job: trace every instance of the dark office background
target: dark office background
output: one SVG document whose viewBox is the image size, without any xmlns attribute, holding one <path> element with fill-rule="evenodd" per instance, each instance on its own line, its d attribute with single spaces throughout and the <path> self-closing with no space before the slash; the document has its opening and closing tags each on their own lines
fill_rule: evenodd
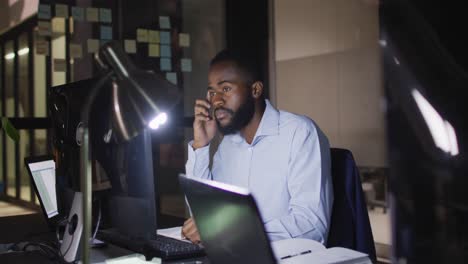
<svg viewBox="0 0 468 264">
<path fill-rule="evenodd" d="M 438 1 L 431 0 L 427 1 L 423 0 L 411 0 L 417 10 L 420 12 L 433 28 L 438 36 L 441 42 L 451 54 L 457 63 L 462 66 L 466 70 L 468 70 L 468 38 L 466 38 L 466 33 L 468 22 L 468 14 L 463 1 L 458 0 Z"/>
</svg>

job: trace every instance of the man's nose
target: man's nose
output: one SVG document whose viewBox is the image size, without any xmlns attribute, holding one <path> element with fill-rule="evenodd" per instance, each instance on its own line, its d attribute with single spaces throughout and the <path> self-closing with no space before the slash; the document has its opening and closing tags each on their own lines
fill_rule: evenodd
<svg viewBox="0 0 468 264">
<path fill-rule="evenodd" d="M 216 92 L 212 98 L 211 103 L 212 101 L 212 105 L 216 107 L 221 106 L 224 104 L 224 100 L 222 91 L 220 94 L 220 92 Z"/>
</svg>

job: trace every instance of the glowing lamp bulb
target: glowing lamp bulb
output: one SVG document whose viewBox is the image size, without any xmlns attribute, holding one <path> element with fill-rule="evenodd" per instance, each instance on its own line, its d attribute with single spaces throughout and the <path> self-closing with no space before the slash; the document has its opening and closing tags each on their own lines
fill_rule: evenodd
<svg viewBox="0 0 468 264">
<path fill-rule="evenodd" d="M 163 112 L 159 114 L 154 118 L 154 119 L 150 121 L 149 126 L 151 129 L 155 130 L 157 129 L 167 121 L 167 114 Z"/>
</svg>

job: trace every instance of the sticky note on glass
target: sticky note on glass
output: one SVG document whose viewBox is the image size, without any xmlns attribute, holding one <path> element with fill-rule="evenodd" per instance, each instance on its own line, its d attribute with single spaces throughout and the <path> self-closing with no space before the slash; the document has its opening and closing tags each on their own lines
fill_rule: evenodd
<svg viewBox="0 0 468 264">
<path fill-rule="evenodd" d="M 111 9 L 105 8 L 100 8 L 99 11 L 99 18 L 101 22 L 110 23 L 112 22 L 112 13 Z"/>
<path fill-rule="evenodd" d="M 51 6 L 46 4 L 39 4 L 38 11 L 38 13 L 37 14 L 39 19 L 50 19 L 51 17 Z"/>
<path fill-rule="evenodd" d="M 160 61 L 160 70 L 163 71 L 170 71 L 172 69 L 171 60 L 170 58 L 161 58 Z"/>
<path fill-rule="evenodd" d="M 59 17 L 55 17 L 51 20 L 52 26 L 52 32 L 57 33 L 65 33 L 65 18 Z"/>
<path fill-rule="evenodd" d="M 159 24 L 161 29 L 170 29 L 171 27 L 170 20 L 168 16 L 159 16 Z"/>
<path fill-rule="evenodd" d="M 187 58 L 183 58 L 182 60 L 181 58 L 181 71 L 184 72 L 191 72 L 192 70 L 192 60 Z"/>
<path fill-rule="evenodd" d="M 68 13 L 68 5 L 62 4 L 55 4 L 55 17 L 57 17 L 68 18 L 69 14 Z"/>
<path fill-rule="evenodd" d="M 54 59 L 53 62 L 53 66 L 54 72 L 66 72 L 66 60 L 64 59 Z"/>
<path fill-rule="evenodd" d="M 79 21 L 83 21 L 85 20 L 84 9 L 81 7 L 77 7 L 73 6 L 71 10 L 71 16 L 72 16 L 74 20 Z"/>
<path fill-rule="evenodd" d="M 73 58 L 82 58 L 82 45 L 80 44 L 75 44 L 71 43 L 69 47 L 70 57 Z"/>
<path fill-rule="evenodd" d="M 171 57 L 171 47 L 168 45 L 163 45 L 159 46 L 161 47 L 161 57 Z"/>
<path fill-rule="evenodd" d="M 167 80 L 175 85 L 177 85 L 177 74 L 174 72 L 170 72 L 166 73 L 166 78 Z"/>
<path fill-rule="evenodd" d="M 190 35 L 186 33 L 180 33 L 179 36 L 179 46 L 182 47 L 189 47 L 190 45 Z"/>
<path fill-rule="evenodd" d="M 150 43 L 148 46 L 148 56 L 151 57 L 160 57 L 159 46 L 159 44 L 154 44 Z"/>
<path fill-rule="evenodd" d="M 40 55 L 44 55 L 48 56 L 49 54 L 49 42 L 44 39 L 40 38 L 35 41 L 36 50 L 36 54 Z"/>
<path fill-rule="evenodd" d="M 99 22 L 99 17 L 98 8 L 86 8 L 86 20 L 89 22 Z"/>
<path fill-rule="evenodd" d="M 38 34 L 41 36 L 51 36 L 51 22 L 47 21 L 38 21 Z"/>
<path fill-rule="evenodd" d="M 137 42 L 148 42 L 148 30 L 144 29 L 137 29 Z"/>
<path fill-rule="evenodd" d="M 99 47 L 99 40 L 95 39 L 88 39 L 87 42 L 87 52 L 90 53 L 94 53 L 98 51 Z"/>
<path fill-rule="evenodd" d="M 160 31 L 160 43 L 163 44 L 169 44 L 171 43 L 170 36 L 170 32 L 166 31 Z"/>
<path fill-rule="evenodd" d="M 101 26 L 100 29 L 100 39 L 105 40 L 111 40 L 112 38 L 112 27 L 110 26 Z"/>
<path fill-rule="evenodd" d="M 160 41 L 159 31 L 152 30 L 148 30 L 148 41 L 151 43 L 159 43 Z"/>
<path fill-rule="evenodd" d="M 130 53 L 128 54 L 133 54 L 137 52 L 136 47 L 136 42 L 135 40 L 125 39 L 124 42 L 124 46 L 125 52 Z"/>
</svg>

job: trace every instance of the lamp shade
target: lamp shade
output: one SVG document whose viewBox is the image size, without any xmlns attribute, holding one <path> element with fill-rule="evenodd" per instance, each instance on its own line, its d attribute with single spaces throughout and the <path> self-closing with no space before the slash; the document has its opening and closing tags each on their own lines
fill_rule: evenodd
<svg viewBox="0 0 468 264">
<path fill-rule="evenodd" d="M 145 71 L 138 68 L 132 63 L 121 47 L 117 42 L 108 42 L 102 46 L 96 58 L 103 68 L 113 72 L 112 87 L 112 99 L 114 131 L 118 140 L 123 140 L 127 141 L 137 135 L 142 129 L 147 128 L 156 129 L 166 121 L 169 113 L 179 101 L 181 97 L 177 87 L 165 79 L 158 76 L 152 72 Z"/>
</svg>

